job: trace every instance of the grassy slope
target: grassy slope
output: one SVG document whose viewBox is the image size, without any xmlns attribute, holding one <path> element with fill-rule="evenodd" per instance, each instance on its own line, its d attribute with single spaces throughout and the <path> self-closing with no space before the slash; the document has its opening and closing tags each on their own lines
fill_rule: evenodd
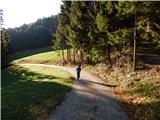
<svg viewBox="0 0 160 120">
<path fill-rule="evenodd" d="M 49 52 L 54 50 L 54 48 L 50 46 L 51 47 L 47 47 L 36 49 L 32 49 L 19 52 L 15 53 L 9 55 L 8 60 L 10 62 L 14 60 L 16 60 L 24 58 L 28 56 L 32 56 L 33 55 L 42 53 Z"/>
<path fill-rule="evenodd" d="M 2 111 L 1 116 L 3 120 L 30 120 L 47 117 L 46 116 L 50 113 L 48 112 L 55 107 L 55 105 L 59 103 L 64 97 L 66 92 L 70 90 L 71 88 L 72 82 L 71 75 L 68 73 L 64 71 L 57 69 L 41 67 L 25 67 L 13 66 L 9 68 L 2 70 L 2 77 L 1 104 L 1 109 Z"/>
<path fill-rule="evenodd" d="M 40 49 L 35 49 L 26 51 L 20 52 L 13 54 L 10 55 L 8 59 L 10 61 L 15 61 L 13 62 L 18 61 L 20 63 L 42 63 L 49 64 L 60 63 L 58 62 L 62 61 L 61 51 L 60 50 L 56 51 L 53 51 L 55 50 L 51 47 L 48 47 Z M 66 50 L 64 52 L 66 57 Z"/>
</svg>

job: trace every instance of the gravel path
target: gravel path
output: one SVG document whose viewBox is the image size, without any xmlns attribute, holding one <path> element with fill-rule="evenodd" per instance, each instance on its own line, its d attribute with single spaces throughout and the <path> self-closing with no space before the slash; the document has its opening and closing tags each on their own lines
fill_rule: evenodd
<svg viewBox="0 0 160 120">
<path fill-rule="evenodd" d="M 128 119 L 126 114 L 123 110 L 119 105 L 117 100 L 115 99 L 114 94 L 112 91 L 112 85 L 108 85 L 105 83 L 98 77 L 90 73 L 86 72 L 82 70 L 80 80 L 76 80 L 73 86 L 73 89 L 68 93 L 67 94 L 63 102 L 53 110 L 52 114 L 49 118 L 48 120 L 126 120 Z M 24 66 L 26 65 L 39 66 L 49 67 L 60 68 L 73 74 L 74 78 L 76 76 L 75 69 L 75 68 L 66 67 L 53 65 L 35 64 L 20 64 Z"/>
</svg>

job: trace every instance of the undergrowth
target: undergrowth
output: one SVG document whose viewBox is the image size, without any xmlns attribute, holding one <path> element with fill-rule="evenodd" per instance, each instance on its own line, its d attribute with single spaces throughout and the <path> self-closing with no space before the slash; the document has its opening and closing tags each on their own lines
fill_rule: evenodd
<svg viewBox="0 0 160 120">
<path fill-rule="evenodd" d="M 128 114 L 129 118 L 132 120 L 159 120 L 160 118 L 160 70 L 160 66 L 156 65 L 147 65 L 145 69 L 141 70 L 136 70 L 138 71 L 133 72 L 131 67 L 132 66 L 127 64 L 121 67 L 113 66 L 111 67 L 104 64 L 97 64 L 99 65 L 86 67 L 84 68 L 100 76 L 110 84 L 118 85 L 115 89 L 115 94 L 116 92 L 117 97 L 121 102 L 122 105 Z"/>
</svg>

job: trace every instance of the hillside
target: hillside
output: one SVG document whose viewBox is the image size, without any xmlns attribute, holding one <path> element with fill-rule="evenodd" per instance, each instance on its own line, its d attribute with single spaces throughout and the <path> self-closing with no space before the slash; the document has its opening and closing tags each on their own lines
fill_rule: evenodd
<svg viewBox="0 0 160 120">
<path fill-rule="evenodd" d="M 20 52 L 19 52 L 12 54 L 8 57 L 8 61 L 12 63 L 38 63 L 53 64 L 62 63 L 62 58 L 61 51 L 59 50 L 55 51 L 53 47 L 49 46 L 51 47 L 46 47 L 37 49 L 33 49 Z M 66 58 L 66 50 L 64 50 L 64 54 Z"/>
<path fill-rule="evenodd" d="M 7 29 L 7 31 L 10 37 L 9 48 L 10 53 L 14 53 L 16 52 L 30 49 L 39 48 L 45 47 L 53 44 L 54 36 L 53 38 L 53 33 L 55 32 L 57 25 L 57 16 L 49 16 L 51 17 L 41 18 L 43 19 L 38 19 L 36 22 L 28 24 L 25 24 L 19 27 L 15 28 L 11 28 Z"/>
</svg>

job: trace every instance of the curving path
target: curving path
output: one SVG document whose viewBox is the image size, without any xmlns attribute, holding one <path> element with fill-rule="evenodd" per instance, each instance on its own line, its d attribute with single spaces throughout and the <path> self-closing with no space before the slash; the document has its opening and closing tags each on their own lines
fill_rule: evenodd
<svg viewBox="0 0 160 120">
<path fill-rule="evenodd" d="M 54 109 L 51 115 L 48 120 L 126 120 L 128 119 L 126 114 L 123 110 L 119 105 L 117 100 L 115 99 L 114 94 L 112 91 L 112 85 L 108 85 L 105 83 L 98 77 L 90 73 L 83 71 L 82 70 L 80 80 L 75 80 L 73 87 L 73 89 L 68 93 L 67 94 L 63 102 Z M 75 69 L 75 68 L 60 66 L 53 65 L 37 64 L 21 64 L 19 65 L 26 66 L 38 66 L 59 68 L 69 72 L 75 77 L 76 76 Z"/>
</svg>

